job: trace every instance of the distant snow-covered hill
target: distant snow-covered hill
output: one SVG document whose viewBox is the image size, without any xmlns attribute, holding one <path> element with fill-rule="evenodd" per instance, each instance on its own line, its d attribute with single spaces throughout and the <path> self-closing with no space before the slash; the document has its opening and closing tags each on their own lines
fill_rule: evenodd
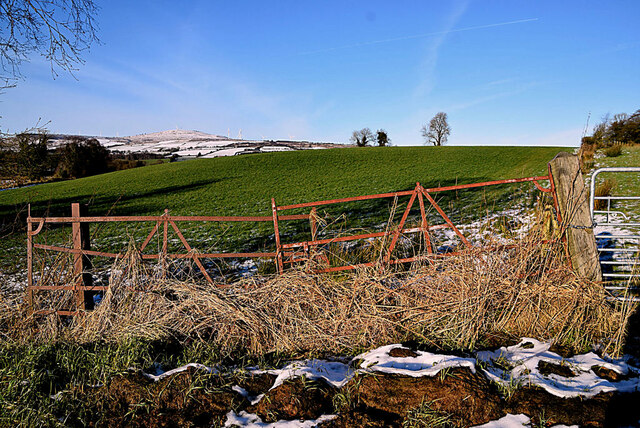
<svg viewBox="0 0 640 428">
<path fill-rule="evenodd" d="M 125 137 L 105 137 L 83 136 L 96 139 L 111 151 L 127 153 L 142 153 L 146 152 L 168 156 L 174 155 L 184 159 L 199 157 L 204 158 L 266 152 L 345 147 L 343 144 L 284 140 L 251 140 L 235 139 L 222 136 L 209 134 L 198 131 L 176 129 Z M 52 135 L 51 142 L 54 147 L 65 143 L 75 136 L 67 135 Z"/>
</svg>

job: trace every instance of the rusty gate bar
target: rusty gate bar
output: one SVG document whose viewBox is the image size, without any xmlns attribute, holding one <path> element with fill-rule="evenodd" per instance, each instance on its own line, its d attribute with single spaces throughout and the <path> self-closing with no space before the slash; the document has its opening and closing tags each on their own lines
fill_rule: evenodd
<svg viewBox="0 0 640 428">
<path fill-rule="evenodd" d="M 349 202 L 360 201 L 374 199 L 386 198 L 400 196 L 410 196 L 415 190 L 409 190 L 407 191 L 393 192 L 334 199 L 288 205 L 277 207 L 278 211 L 288 210 L 292 209 L 318 206 Z M 433 193 L 454 190 L 458 190 L 495 185 L 528 182 L 534 182 L 544 180 L 549 180 L 550 175 L 540 176 L 511 179 L 497 180 L 485 182 L 430 188 L 425 188 L 423 191 Z"/>
<path fill-rule="evenodd" d="M 465 236 L 458 230 L 450 219 L 436 202 L 430 194 L 425 190 L 423 190 L 423 193 L 427 199 L 436 210 L 441 216 L 447 224 L 454 232 L 454 233 L 460 237 L 460 238 L 467 247 L 471 247 L 472 246 Z"/>
<path fill-rule="evenodd" d="M 341 203 L 411 195 L 411 199 L 408 204 L 398 229 L 402 233 L 409 233 L 419 231 L 423 231 L 429 255 L 433 252 L 428 231 L 438 228 L 451 228 L 467 247 L 471 248 L 472 244 L 468 240 L 458 229 L 429 193 L 434 193 L 446 191 L 476 188 L 495 185 L 517 183 L 532 182 L 536 189 L 546 193 L 553 192 L 554 206 L 557 212 L 557 199 L 555 194 L 550 170 L 547 176 L 539 176 L 511 179 L 497 180 L 485 182 L 447 186 L 426 189 L 418 182 L 413 190 L 409 191 L 395 192 L 376 194 L 287 205 L 278 207 L 277 210 L 286 210 L 309 207 L 313 207 Z M 282 248 L 295 248 L 304 247 L 306 252 L 310 246 L 321 245 L 327 243 L 348 241 L 393 235 L 393 240 L 384 260 L 385 264 L 394 264 L 391 256 L 399 232 L 382 232 L 338 237 L 320 240 L 306 241 L 290 244 L 284 244 Z M 403 225 L 417 194 L 421 203 L 421 216 L 423 220 L 420 227 L 416 228 L 404 229 Z M 424 203 L 422 199 L 423 194 L 446 223 L 433 226 L 425 226 L 426 220 L 424 213 Z M 370 264 L 360 264 L 315 270 L 319 273 L 353 269 Z M 402 263 L 416 261 L 416 256 L 404 259 L 396 260 L 395 263 Z M 540 185 L 541 180 L 551 181 L 550 188 L 545 188 Z"/>
<path fill-rule="evenodd" d="M 385 257 L 385 263 L 388 263 L 390 261 L 392 252 L 395 247 L 398 238 L 402 230 L 407 219 L 412 206 L 415 201 L 417 193 L 417 189 L 420 188 L 420 184 L 417 182 L 416 188 L 411 195 L 411 197 L 404 212 L 400 222 L 394 232 L 393 237 L 388 249 L 387 254 Z"/>
<path fill-rule="evenodd" d="M 74 222 L 85 223 L 126 222 L 144 222 L 153 221 L 162 222 L 166 221 L 191 222 L 269 222 L 273 221 L 273 216 L 180 216 L 163 215 L 159 216 L 109 216 L 57 217 L 30 217 L 31 223 L 70 223 Z M 295 215 L 279 215 L 279 220 L 305 220 L 309 218 L 309 214 L 299 214 Z"/>
</svg>

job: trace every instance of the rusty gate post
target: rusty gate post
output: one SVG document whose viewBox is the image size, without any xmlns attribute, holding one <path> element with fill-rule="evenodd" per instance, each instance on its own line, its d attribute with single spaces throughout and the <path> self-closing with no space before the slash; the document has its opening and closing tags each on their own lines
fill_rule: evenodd
<svg viewBox="0 0 640 428">
<path fill-rule="evenodd" d="M 278 220 L 277 208 L 274 197 L 272 199 L 272 211 L 274 226 L 274 232 L 276 244 L 276 261 L 277 271 L 280 275 L 283 271 L 283 260 L 282 249 L 280 239 Z"/>
<path fill-rule="evenodd" d="M 551 175 L 552 186 L 557 203 L 561 231 L 566 238 L 567 249 L 572 267 L 581 276 L 594 281 L 602 281 L 602 275 L 589 207 L 589 194 L 585 186 L 579 163 L 578 157 L 565 152 L 561 152 L 548 164 Z"/>
<path fill-rule="evenodd" d="M 316 216 L 317 216 L 316 209 L 316 207 L 312 207 L 311 211 L 310 212 L 311 232 L 311 240 L 314 241 L 316 240 L 318 228 L 318 224 Z"/>
<path fill-rule="evenodd" d="M 30 203 L 28 207 L 27 228 L 27 298 L 29 310 L 29 313 L 33 313 L 34 309 L 33 302 L 33 246 L 33 225 L 31 221 L 31 210 Z"/>
<path fill-rule="evenodd" d="M 162 279 L 166 278 L 167 266 L 168 239 L 168 216 L 169 210 L 165 208 L 163 216 L 164 217 L 163 226 L 163 233 L 162 252 L 161 257 L 162 255 Z"/>
<path fill-rule="evenodd" d="M 91 262 L 89 257 L 81 252 L 90 249 L 90 243 L 89 224 L 78 221 L 82 215 L 86 215 L 86 205 L 81 205 L 78 203 L 72 203 L 72 216 L 74 220 L 72 223 L 72 231 L 74 254 L 74 285 L 76 297 L 76 310 L 83 310 L 88 308 L 86 288 L 92 287 L 92 275 L 86 270 L 91 268 Z"/>
<path fill-rule="evenodd" d="M 431 244 L 428 228 L 428 223 L 426 218 L 426 214 L 423 197 L 423 193 L 424 189 L 419 182 L 417 186 L 419 205 L 421 213 L 421 228 L 423 233 L 423 237 L 428 254 L 431 254 L 433 251 Z"/>
</svg>

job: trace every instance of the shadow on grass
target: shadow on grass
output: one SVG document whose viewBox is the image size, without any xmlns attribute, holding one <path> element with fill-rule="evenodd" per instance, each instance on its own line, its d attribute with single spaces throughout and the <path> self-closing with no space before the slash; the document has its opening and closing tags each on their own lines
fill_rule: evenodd
<svg viewBox="0 0 640 428">
<path fill-rule="evenodd" d="M 70 216 L 70 204 L 76 202 L 89 205 L 89 215 L 106 215 L 110 210 L 112 214 L 123 215 L 145 215 L 162 214 L 165 208 L 171 208 L 168 204 L 156 197 L 158 196 L 197 190 L 222 181 L 221 179 L 198 181 L 187 185 L 169 186 L 140 193 L 128 194 L 124 190 L 120 197 L 116 198 L 109 196 L 101 196 L 93 194 L 83 194 L 70 197 L 53 199 L 46 201 L 31 203 L 32 216 Z M 27 210 L 27 202 L 15 205 L 0 205 L 0 221 L 5 224 L 19 220 L 23 226 L 26 222 Z M 129 204 L 132 200 L 137 202 L 134 204 Z"/>
</svg>

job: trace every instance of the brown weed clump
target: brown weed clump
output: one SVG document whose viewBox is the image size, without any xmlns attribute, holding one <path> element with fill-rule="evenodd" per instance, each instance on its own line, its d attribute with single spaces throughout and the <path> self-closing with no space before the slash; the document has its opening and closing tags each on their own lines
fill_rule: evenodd
<svg viewBox="0 0 640 428">
<path fill-rule="evenodd" d="M 429 256 L 406 271 L 383 271 L 378 268 L 363 269 L 348 275 L 315 274 L 296 269 L 277 277 L 247 280 L 222 287 L 215 287 L 193 280 L 162 279 L 157 272 L 142 264 L 134 250 L 114 266 L 110 285 L 97 309 L 77 318 L 68 331 L 68 336 L 82 342 L 99 340 L 118 341 L 133 337 L 194 339 L 214 342 L 224 352 L 240 351 L 256 354 L 274 351 L 297 352 L 348 352 L 405 340 L 416 340 L 440 349 L 471 349 L 479 345 L 496 344 L 495 339 L 527 337 L 549 340 L 581 349 L 599 341 L 613 349 L 612 339 L 623 327 L 621 310 L 608 302 L 603 286 L 579 279 L 562 261 L 561 244 L 537 245 L 530 239 L 514 247 L 487 252 L 476 249 L 466 250 L 454 256 Z"/>
</svg>

